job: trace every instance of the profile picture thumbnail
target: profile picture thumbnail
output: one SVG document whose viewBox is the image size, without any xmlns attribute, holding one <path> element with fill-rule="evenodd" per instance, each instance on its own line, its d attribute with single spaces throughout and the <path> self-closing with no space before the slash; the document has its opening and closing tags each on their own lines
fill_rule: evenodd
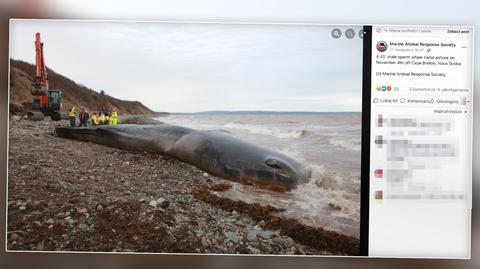
<svg viewBox="0 0 480 269">
<path fill-rule="evenodd" d="M 383 52 L 387 50 L 388 47 L 387 42 L 383 41 L 379 41 L 376 46 L 376 47 L 379 52 Z"/>
</svg>

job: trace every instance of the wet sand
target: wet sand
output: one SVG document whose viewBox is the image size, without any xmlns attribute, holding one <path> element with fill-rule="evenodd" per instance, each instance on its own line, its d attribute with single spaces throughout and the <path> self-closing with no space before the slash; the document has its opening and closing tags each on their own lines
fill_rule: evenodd
<svg viewBox="0 0 480 269">
<path fill-rule="evenodd" d="M 53 122 L 48 120 L 36 122 L 15 118 L 10 120 L 7 243 L 7 250 L 139 252 L 253 254 L 310 255 L 345 255 L 358 253 L 358 239 L 317 228 L 308 227 L 293 220 L 279 218 L 275 213 L 283 209 L 256 204 L 248 204 L 219 197 L 217 194 L 229 188 L 229 181 L 209 175 L 195 167 L 164 156 L 141 152 L 130 152 L 91 143 L 58 138 L 53 133 L 55 125 L 68 126 L 67 121 Z"/>
</svg>

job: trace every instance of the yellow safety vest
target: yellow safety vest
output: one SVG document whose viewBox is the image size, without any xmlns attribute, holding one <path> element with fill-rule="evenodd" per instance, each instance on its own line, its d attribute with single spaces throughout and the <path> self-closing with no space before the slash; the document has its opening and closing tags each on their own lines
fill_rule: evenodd
<svg viewBox="0 0 480 269">
<path fill-rule="evenodd" d="M 93 115 L 92 118 L 92 122 L 96 125 L 98 125 L 98 119 L 96 115 Z"/>
<path fill-rule="evenodd" d="M 69 117 L 75 117 L 75 107 L 72 107 L 72 108 L 69 113 Z"/>
<path fill-rule="evenodd" d="M 118 123 L 118 115 L 117 111 L 113 111 L 112 113 L 111 120 L 111 124 L 113 125 L 117 125 Z"/>
</svg>

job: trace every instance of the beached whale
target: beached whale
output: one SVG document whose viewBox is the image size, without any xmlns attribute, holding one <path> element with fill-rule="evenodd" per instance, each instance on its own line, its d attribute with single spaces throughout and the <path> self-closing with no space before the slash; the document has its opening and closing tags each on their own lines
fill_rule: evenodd
<svg viewBox="0 0 480 269">
<path fill-rule="evenodd" d="M 282 154 L 242 140 L 237 138 L 230 133 L 222 130 L 199 131 L 188 128 L 167 124 L 155 125 L 133 125 L 99 126 L 84 128 L 77 128 L 57 127 L 55 131 L 57 136 L 67 138 L 87 141 L 128 150 L 151 152 L 171 156 L 177 159 L 195 166 L 214 175 L 246 184 L 250 184 L 260 187 L 280 191 L 286 191 L 296 187 L 300 183 L 306 181 L 310 176 L 310 171 L 294 160 Z"/>
</svg>

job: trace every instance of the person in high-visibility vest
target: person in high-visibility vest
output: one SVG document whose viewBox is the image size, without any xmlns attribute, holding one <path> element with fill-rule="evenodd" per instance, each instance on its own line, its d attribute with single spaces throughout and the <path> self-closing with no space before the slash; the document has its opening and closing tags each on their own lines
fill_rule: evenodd
<svg viewBox="0 0 480 269">
<path fill-rule="evenodd" d="M 111 124 L 113 125 L 117 125 L 118 123 L 118 114 L 115 108 L 114 108 L 112 112 L 111 119 Z"/>
<path fill-rule="evenodd" d="M 75 106 L 72 106 L 72 107 L 69 112 L 69 115 L 70 127 L 75 127 L 75 118 L 76 114 L 75 116 Z"/>
<path fill-rule="evenodd" d="M 109 115 L 107 114 L 109 113 L 105 114 L 105 125 L 110 125 L 111 124 Z"/>
<path fill-rule="evenodd" d="M 93 114 L 91 118 L 92 127 L 93 126 L 94 126 L 98 125 L 98 121 L 97 112 L 93 112 Z"/>
<path fill-rule="evenodd" d="M 99 119 L 99 123 L 100 125 L 104 125 L 105 123 L 105 115 L 102 113 L 101 112 Z"/>
</svg>

